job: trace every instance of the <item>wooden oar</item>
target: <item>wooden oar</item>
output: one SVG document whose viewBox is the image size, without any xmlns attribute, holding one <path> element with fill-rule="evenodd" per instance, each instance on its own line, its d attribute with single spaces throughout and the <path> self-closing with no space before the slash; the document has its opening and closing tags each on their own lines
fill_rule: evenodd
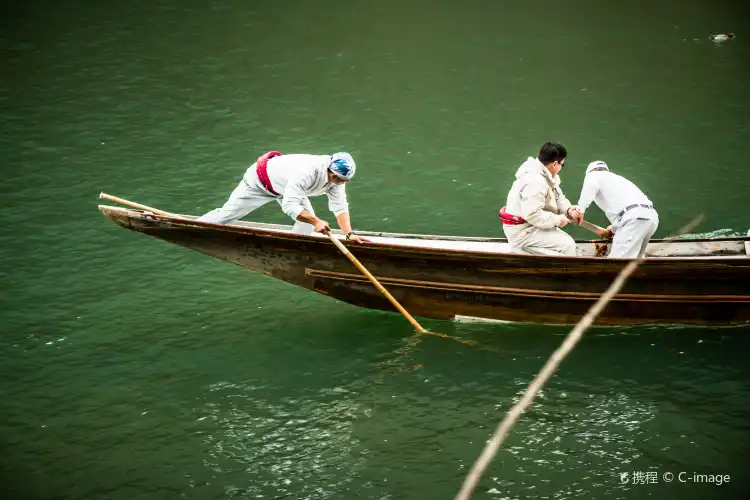
<svg viewBox="0 0 750 500">
<path fill-rule="evenodd" d="M 610 238 L 604 235 L 608 232 L 606 229 L 594 224 L 589 222 L 583 219 L 580 226 L 596 234 L 605 240 Z"/>
<path fill-rule="evenodd" d="M 173 215 L 161 210 L 150 207 L 134 202 L 120 198 L 101 192 L 99 196 L 100 199 L 106 199 L 111 201 L 143 210 L 151 212 L 158 215 L 169 216 Z"/>
<path fill-rule="evenodd" d="M 432 333 L 423 328 L 405 309 L 354 256 L 329 230 L 326 234 L 329 238 L 337 247 L 376 287 L 397 309 L 403 315 L 409 320 L 416 329 L 418 331 L 422 333 Z"/>
<path fill-rule="evenodd" d="M 473 345 L 477 342 L 445 334 L 431 331 L 424 329 L 410 314 L 379 282 L 329 230 L 326 234 L 329 238 L 337 247 L 376 287 L 396 308 L 406 319 L 410 321 L 417 331 L 419 335 L 425 334 L 450 339 L 468 345 Z"/>
<path fill-rule="evenodd" d="M 580 226 L 596 234 L 604 239 L 608 239 L 609 237 L 604 235 L 608 233 L 606 229 L 582 219 Z M 568 216 L 569 221 L 575 225 L 574 219 Z"/>
</svg>

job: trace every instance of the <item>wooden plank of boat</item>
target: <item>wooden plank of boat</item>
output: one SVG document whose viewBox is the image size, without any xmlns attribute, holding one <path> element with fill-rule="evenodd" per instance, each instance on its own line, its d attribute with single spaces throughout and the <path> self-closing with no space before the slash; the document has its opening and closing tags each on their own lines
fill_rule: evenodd
<svg viewBox="0 0 750 500">
<path fill-rule="evenodd" d="M 498 238 L 473 238 L 365 232 L 374 243 L 357 246 L 357 257 L 389 290 L 398 301 L 414 315 L 442 319 L 466 316 L 506 321 L 528 321 L 559 324 L 574 324 L 612 280 L 628 260 L 595 258 L 597 242 L 578 241 L 583 257 L 550 257 L 509 253 L 506 240 Z M 681 240 L 653 240 L 649 247 L 650 254 L 622 291 L 597 320 L 598 324 L 640 324 L 671 323 L 714 325 L 748 324 L 750 320 L 750 262 L 745 246 L 749 237 Z M 107 217 L 124 227 L 204 253 L 358 306 L 393 311 L 393 306 L 360 275 L 353 272 L 351 265 L 323 235 L 292 235 L 291 226 L 245 223 L 224 226 L 199 222 L 192 216 L 165 216 L 101 205 L 100 209 Z"/>
</svg>

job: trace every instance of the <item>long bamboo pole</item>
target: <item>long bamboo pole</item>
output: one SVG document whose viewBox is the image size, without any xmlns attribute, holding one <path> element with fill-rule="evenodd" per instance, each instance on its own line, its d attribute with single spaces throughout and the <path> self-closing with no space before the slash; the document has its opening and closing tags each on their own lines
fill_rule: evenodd
<svg viewBox="0 0 750 500">
<path fill-rule="evenodd" d="M 101 192 L 99 196 L 100 199 L 106 199 L 118 203 L 151 212 L 158 215 L 171 216 L 172 214 L 158 209 L 127 200 Z"/>
<path fill-rule="evenodd" d="M 531 404 L 537 394 L 558 368 L 563 359 L 569 354 L 608 303 L 622 288 L 628 279 L 645 259 L 631 259 L 622 269 L 610 286 L 591 307 L 570 332 L 558 349 L 554 351 L 541 370 L 532 381 L 521 398 L 509 411 L 506 416 L 500 423 L 465 479 L 455 500 L 469 500 L 481 477 L 509 433 L 510 429 Z M 703 214 L 700 214 L 676 233 L 681 234 L 688 232 L 698 225 L 703 218 Z"/>
<path fill-rule="evenodd" d="M 380 283 L 333 234 L 330 231 L 326 233 L 329 238 L 346 257 L 366 276 L 387 299 L 393 304 L 396 309 L 410 321 L 417 331 L 424 333 L 428 333 L 413 317 Z"/>
</svg>

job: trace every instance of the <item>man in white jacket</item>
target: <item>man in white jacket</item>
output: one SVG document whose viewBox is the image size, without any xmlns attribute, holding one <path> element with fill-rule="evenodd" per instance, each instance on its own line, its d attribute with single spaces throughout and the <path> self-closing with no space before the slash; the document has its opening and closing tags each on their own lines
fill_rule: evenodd
<svg viewBox="0 0 750 500">
<path fill-rule="evenodd" d="M 548 142 L 541 147 L 537 158 L 530 157 L 517 169 L 516 178 L 509 192 L 506 206 L 501 209 L 499 214 L 503 224 L 503 230 L 510 244 L 523 252 L 546 255 L 569 256 L 577 256 L 576 244 L 572 237 L 560 229 L 569 223 L 568 215 L 580 224 L 582 216 L 578 209 L 570 203 L 561 190 L 559 172 L 563 168 L 567 152 L 563 144 Z"/>
<path fill-rule="evenodd" d="M 578 205 L 582 214 L 594 202 L 601 208 L 611 223 L 607 229 L 613 233 L 612 246 L 608 258 L 642 258 L 645 254 L 648 243 L 658 227 L 659 219 L 652 202 L 637 186 L 627 179 L 611 172 L 604 161 L 594 161 L 588 165 Z"/>
<path fill-rule="evenodd" d="M 242 179 L 223 206 L 209 212 L 197 219 L 198 221 L 219 224 L 230 224 L 268 203 L 275 200 L 281 205 L 282 211 L 295 221 L 293 232 L 300 234 L 311 234 L 313 230 L 322 233 L 330 232 L 330 225 L 315 215 L 308 196 L 328 195 L 328 208 L 335 216 L 339 226 L 345 234 L 347 239 L 360 243 L 367 240 L 357 235 L 352 231 L 345 185 L 355 174 L 356 164 L 349 153 L 341 152 L 330 155 L 288 154 L 272 151 L 263 155 L 247 169 Z"/>
</svg>

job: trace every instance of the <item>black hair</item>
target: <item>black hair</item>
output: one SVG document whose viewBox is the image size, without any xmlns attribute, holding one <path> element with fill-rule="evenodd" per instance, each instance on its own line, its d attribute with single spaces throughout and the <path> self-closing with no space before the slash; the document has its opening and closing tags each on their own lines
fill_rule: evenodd
<svg viewBox="0 0 750 500">
<path fill-rule="evenodd" d="M 538 159 L 542 164 L 546 166 L 556 161 L 562 162 L 567 156 L 567 151 L 564 145 L 556 142 L 546 142 L 541 148 L 538 155 Z"/>
</svg>

